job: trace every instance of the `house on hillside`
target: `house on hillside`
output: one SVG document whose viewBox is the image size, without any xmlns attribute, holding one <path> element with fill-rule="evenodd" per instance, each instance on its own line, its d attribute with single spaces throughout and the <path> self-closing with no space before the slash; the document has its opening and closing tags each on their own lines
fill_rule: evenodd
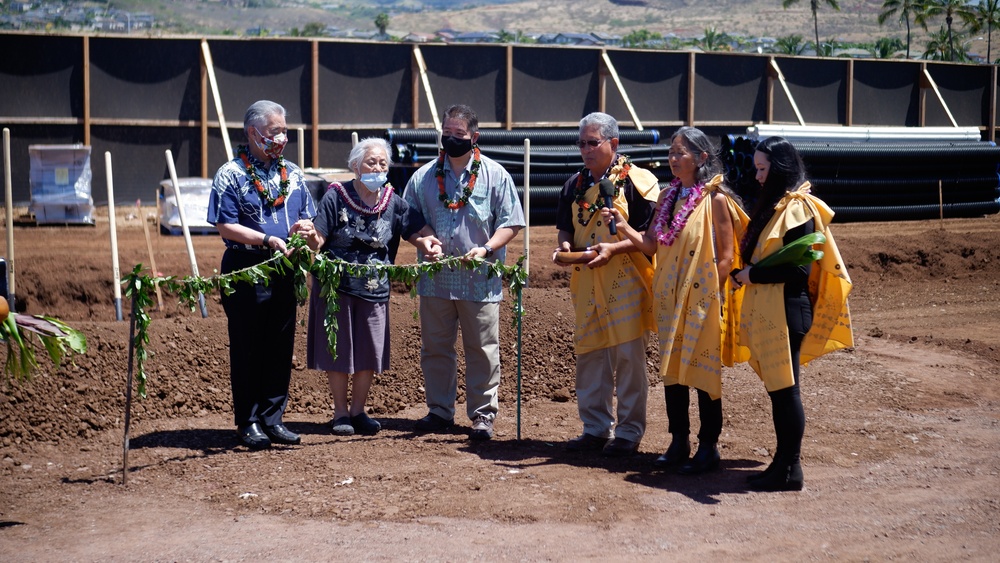
<svg viewBox="0 0 1000 563">
<path fill-rule="evenodd" d="M 600 32 L 593 32 L 591 35 L 595 38 L 598 44 L 602 44 L 610 46 L 620 46 L 622 43 L 622 37 L 618 35 Z"/>
<path fill-rule="evenodd" d="M 435 34 L 431 34 L 419 33 L 411 32 L 400 39 L 404 42 L 415 43 L 424 43 L 434 41 L 439 37 Z"/>
<path fill-rule="evenodd" d="M 602 44 L 593 34 L 585 33 L 558 33 L 553 42 L 556 44 L 563 45 L 594 46 Z"/>
<path fill-rule="evenodd" d="M 495 31 L 477 31 L 473 32 L 467 32 L 458 34 L 454 37 L 453 42 L 460 43 L 496 43 L 499 39 L 499 33 Z"/>
</svg>

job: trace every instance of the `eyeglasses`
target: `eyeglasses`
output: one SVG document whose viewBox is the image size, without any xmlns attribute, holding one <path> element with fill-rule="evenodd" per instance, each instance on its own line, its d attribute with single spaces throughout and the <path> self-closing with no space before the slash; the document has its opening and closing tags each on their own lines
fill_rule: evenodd
<svg viewBox="0 0 1000 563">
<path fill-rule="evenodd" d="M 592 148 L 596 148 L 608 140 L 607 138 L 597 141 L 599 140 L 579 140 L 573 143 L 580 149 L 588 146 Z"/>
</svg>

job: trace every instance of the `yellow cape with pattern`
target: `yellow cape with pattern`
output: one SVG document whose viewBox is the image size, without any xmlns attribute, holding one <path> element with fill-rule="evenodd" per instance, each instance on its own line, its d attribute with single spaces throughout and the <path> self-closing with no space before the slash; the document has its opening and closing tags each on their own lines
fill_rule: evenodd
<svg viewBox="0 0 1000 563">
<path fill-rule="evenodd" d="M 786 232 L 813 218 L 816 232 L 823 232 L 827 241 L 822 246 L 823 258 L 812 265 L 808 283 L 808 290 L 813 309 L 813 325 L 802 342 L 800 362 L 803 366 L 813 359 L 831 351 L 854 346 L 850 315 L 847 298 L 853 286 L 829 227 L 834 213 L 825 203 L 810 194 L 810 184 L 805 182 L 799 189 L 784 196 L 775 207 L 775 215 L 763 231 L 750 261 L 754 263 L 780 249 Z M 784 283 L 771 284 L 750 284 L 746 288 L 740 325 L 739 342 L 750 349 L 750 365 L 762 379 L 768 392 L 790 387 L 794 384 L 783 295 Z"/>
<path fill-rule="evenodd" d="M 653 269 L 649 260 L 639 250 L 616 255 L 604 266 L 592 269 L 583 264 L 574 265 L 570 285 L 575 312 L 575 328 L 574 339 L 575 351 L 578 355 L 614 346 L 640 338 L 648 331 L 655 330 L 652 318 L 652 299 L 649 286 Z M 607 224 L 595 213 L 586 225 L 576 224 L 573 235 L 573 248 L 583 248 L 603 242 L 618 242 L 622 235 L 611 235 Z M 659 194 L 657 179 L 652 173 L 632 165 L 628 175 L 639 194 L 650 202 L 656 201 Z M 627 220 L 628 204 L 621 189 L 613 203 Z M 591 202 L 598 201 L 599 187 L 595 184 L 585 192 L 585 199 Z M 579 205 L 573 203 L 574 217 L 580 212 Z M 584 211 L 584 217 L 590 214 Z"/>
<path fill-rule="evenodd" d="M 742 290 L 733 290 L 729 276 L 719 279 L 714 231 L 712 195 L 718 191 L 723 182 L 723 175 L 718 175 L 705 185 L 706 194 L 692 211 L 683 230 L 669 247 L 657 242 L 656 269 L 653 280 L 654 309 L 659 337 L 661 361 L 660 375 L 665 385 L 680 384 L 703 390 L 717 400 L 722 394 L 721 365 L 732 366 L 749 358 L 749 351 L 736 345 L 736 331 Z M 732 268 L 741 267 L 738 247 L 749 218 L 731 198 L 726 197 L 734 235 L 731 242 L 734 259 Z M 721 304 L 720 293 L 729 296 Z"/>
</svg>

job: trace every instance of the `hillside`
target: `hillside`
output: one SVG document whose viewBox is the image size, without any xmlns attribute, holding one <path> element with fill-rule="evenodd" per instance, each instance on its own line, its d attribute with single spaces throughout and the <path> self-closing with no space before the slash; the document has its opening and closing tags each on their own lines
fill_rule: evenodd
<svg viewBox="0 0 1000 563">
<path fill-rule="evenodd" d="M 172 23 L 171 27 L 184 33 L 229 34 L 243 35 L 246 29 L 262 26 L 274 32 L 287 32 L 313 23 L 343 29 L 375 30 L 374 16 L 383 11 L 390 16 L 388 33 L 399 38 L 409 33 L 429 33 L 448 28 L 459 31 L 502 30 L 532 34 L 559 32 L 604 32 L 623 36 L 640 28 L 664 35 L 672 33 L 684 38 L 700 36 L 708 28 L 715 27 L 717 31 L 749 37 L 778 37 L 799 33 L 808 40 L 814 34 L 809 1 L 802 0 L 787 10 L 781 8 L 781 0 L 594 0 L 586 3 L 575 0 L 538 0 L 504 1 L 467 0 L 460 2 L 405 0 L 317 2 L 285 2 L 279 7 L 269 0 L 248 0 L 237 2 L 240 6 L 259 5 L 266 7 L 234 7 L 232 2 L 183 0 L 171 1 L 127 0 L 116 4 L 121 8 L 154 13 L 159 21 Z M 883 0 L 842 0 L 839 13 L 823 4 L 819 12 L 819 31 L 821 39 L 835 38 L 841 42 L 873 42 L 880 37 L 905 38 L 905 29 L 892 22 L 880 27 L 876 21 Z M 918 28 L 913 31 L 913 50 L 920 52 L 927 40 L 928 33 Z M 985 40 L 973 42 L 973 51 L 985 54 L 986 46 Z"/>
</svg>

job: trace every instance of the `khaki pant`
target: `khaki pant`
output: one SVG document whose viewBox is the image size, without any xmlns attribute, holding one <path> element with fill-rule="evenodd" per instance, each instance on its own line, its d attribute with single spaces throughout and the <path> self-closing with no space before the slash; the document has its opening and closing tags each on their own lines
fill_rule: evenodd
<svg viewBox="0 0 1000 563">
<path fill-rule="evenodd" d="M 647 401 L 649 384 L 646 371 L 646 336 L 608 348 L 593 351 L 577 356 L 576 371 L 576 389 L 579 414 L 584 426 L 584 432 L 595 436 L 608 438 L 612 437 L 612 427 L 615 421 L 613 410 L 613 396 L 617 394 L 617 409 L 618 423 L 614 430 L 614 436 L 640 443 L 645 431 Z"/>
<path fill-rule="evenodd" d="M 422 334 L 421 355 L 421 368 L 424 376 L 426 400 L 430 412 L 449 420 L 454 418 L 457 393 L 457 354 L 455 348 L 459 326 L 461 328 L 466 366 L 466 392 L 467 414 L 471 421 L 482 415 L 494 420 L 498 409 L 498 390 L 500 381 L 499 328 L 499 303 L 464 301 L 421 296 L 419 308 Z"/>
</svg>

